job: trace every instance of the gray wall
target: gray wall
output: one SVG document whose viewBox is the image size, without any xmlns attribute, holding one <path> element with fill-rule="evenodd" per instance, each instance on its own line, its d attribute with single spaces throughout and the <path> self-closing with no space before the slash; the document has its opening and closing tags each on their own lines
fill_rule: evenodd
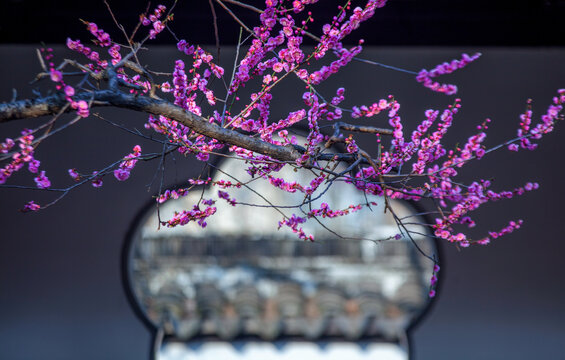
<svg viewBox="0 0 565 360">
<path fill-rule="evenodd" d="M 131 309 L 121 284 L 120 255 L 124 238 L 137 213 L 156 190 L 146 191 L 158 165 L 152 162 L 138 165 L 127 182 L 121 184 L 108 176 L 102 189 L 83 187 L 75 190 L 54 206 L 38 213 L 23 214 L 16 211 L 32 198 L 44 204 L 55 194 L 35 191 L 0 189 L 0 359 L 146 359 L 150 345 L 150 334 Z M 526 222 L 520 231 L 495 241 L 489 246 L 459 250 L 443 243 L 442 285 L 435 304 L 424 320 L 413 332 L 413 350 L 417 359 L 529 359 L 534 358 L 565 359 L 565 270 L 561 264 L 565 247 L 563 239 L 564 221 L 561 156 L 565 151 L 564 131 L 558 126 L 556 133 L 547 136 L 537 151 L 513 153 L 503 151 L 476 163 L 463 172 L 467 180 L 476 174 L 485 178 L 495 177 L 495 190 L 517 186 L 531 180 L 540 182 L 541 189 L 517 199 L 487 205 L 478 216 L 477 234 L 500 228 L 512 219 L 523 218 Z M 463 107 L 448 138 L 451 143 L 464 142 L 474 127 L 488 117 L 493 119 L 486 145 L 494 145 L 514 135 L 527 98 L 533 98 L 536 115 L 545 110 L 556 90 L 565 87 L 565 51 L 554 49 L 512 49 L 482 48 L 483 58 L 457 74 L 444 78 L 459 85 Z M 100 167 L 130 152 L 133 145 L 140 142 L 144 150 L 160 150 L 92 116 L 42 143 L 36 154 L 55 186 L 68 184 L 67 168 L 75 167 L 86 172 Z M 348 72 L 340 74 L 336 81 L 347 86 L 348 105 L 367 103 L 393 93 L 402 105 L 401 112 L 407 130 L 421 121 L 426 108 L 442 108 L 453 99 L 432 93 L 415 82 L 412 76 L 355 62 Z M 1 46 L 0 51 L 0 99 L 7 102 L 12 96 L 12 88 L 17 88 L 21 97 L 30 95 L 30 87 L 26 85 L 39 69 L 31 47 Z M 431 67 L 474 49 L 406 48 L 374 48 L 366 52 L 366 58 L 414 70 Z M 201 164 L 177 156 L 177 171 L 169 169 L 166 184 L 178 183 L 200 169 Z M 140 129 L 147 116 L 132 112 L 103 110 L 104 117 Z M 291 97 L 299 98 L 303 88 L 289 84 L 272 113 L 293 107 Z M 177 52 L 162 47 L 147 62 L 156 61 L 158 70 L 168 70 Z M 0 138 L 15 136 L 19 128 L 36 126 L 41 120 L 28 120 L 1 125 Z M 24 171 L 10 183 L 33 185 L 32 177 Z M 222 51 L 222 58 L 230 62 L 231 51 Z M 382 117 L 373 122 L 382 126 Z"/>
</svg>

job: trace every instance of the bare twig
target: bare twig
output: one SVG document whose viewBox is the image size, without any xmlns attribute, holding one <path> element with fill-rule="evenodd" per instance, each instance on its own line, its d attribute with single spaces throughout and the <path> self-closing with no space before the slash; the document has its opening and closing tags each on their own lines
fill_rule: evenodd
<svg viewBox="0 0 565 360">
<path fill-rule="evenodd" d="M 253 31 L 244 24 L 221 0 L 216 0 L 217 3 L 225 9 L 236 22 L 248 32 L 251 33 L 253 33 Z"/>
<path fill-rule="evenodd" d="M 215 37 L 217 52 L 217 62 L 220 62 L 220 51 L 219 34 L 217 21 L 217 17 L 214 6 L 212 0 L 209 0 L 209 3 L 212 14 Z"/>
<path fill-rule="evenodd" d="M 48 72 L 48 68 L 46 66 L 42 55 L 39 49 L 36 49 L 36 53 L 38 57 L 40 64 L 40 65 L 44 72 Z"/>
</svg>

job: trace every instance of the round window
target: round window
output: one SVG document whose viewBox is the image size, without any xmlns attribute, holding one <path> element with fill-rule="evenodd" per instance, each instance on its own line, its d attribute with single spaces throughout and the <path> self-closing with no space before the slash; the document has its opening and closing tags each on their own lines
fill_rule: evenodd
<svg viewBox="0 0 565 360">
<path fill-rule="evenodd" d="M 170 228 L 159 226 L 160 220 L 170 219 L 176 212 L 191 208 L 201 200 L 209 198 L 219 190 L 215 187 L 193 188 L 186 196 L 149 208 L 132 231 L 126 256 L 126 276 L 135 305 L 148 323 L 172 341 L 185 343 L 191 349 L 190 344 L 208 344 L 212 342 L 257 341 L 270 342 L 279 341 L 359 343 L 397 342 L 406 340 L 406 331 L 429 305 L 428 291 L 433 265 L 421 252 L 435 257 L 435 242 L 428 235 L 424 222 L 411 205 L 394 200 L 395 217 L 383 211 L 382 198 L 371 198 L 343 183 L 334 183 L 324 195 L 323 201 L 334 209 L 347 209 L 351 204 L 375 204 L 341 217 L 320 219 L 302 224 L 305 232 L 314 235 L 315 242 L 301 241 L 290 229 L 278 225 L 283 216 L 321 206 L 321 199 L 301 206 L 305 194 L 288 192 L 274 188 L 263 179 L 250 177 L 241 160 L 227 159 L 221 163 L 211 181 L 223 180 L 243 184 L 229 193 L 236 202 L 216 201 L 217 210 L 204 229 L 195 223 Z M 282 177 L 307 185 L 313 176 L 306 170 L 283 171 Z M 403 219 L 412 236 L 399 236 L 398 219 Z"/>
</svg>

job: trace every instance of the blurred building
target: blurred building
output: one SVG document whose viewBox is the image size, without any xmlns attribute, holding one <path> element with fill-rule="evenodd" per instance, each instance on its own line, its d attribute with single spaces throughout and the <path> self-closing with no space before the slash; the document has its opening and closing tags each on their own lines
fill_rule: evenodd
<svg viewBox="0 0 565 360">
<path fill-rule="evenodd" d="M 234 345 L 265 355 L 265 351 L 272 351 L 270 357 L 285 358 L 291 353 L 330 347 L 340 354 L 347 349 L 353 351 L 347 359 L 365 358 L 385 349 L 395 349 L 387 359 L 406 359 L 409 352 L 405 331 L 425 309 L 429 301 L 427 296 L 433 263 L 418 251 L 435 256 L 434 242 L 427 237 L 422 217 L 413 216 L 414 209 L 395 200 L 394 207 L 397 218 L 409 218 L 408 234 L 399 229 L 392 215 L 383 211 L 383 206 L 366 206 L 360 211 L 339 218 L 314 220 L 304 223 L 304 232 L 315 235 L 315 242 L 305 242 L 284 227 L 277 230 L 277 223 L 283 218 L 279 211 L 267 206 L 259 194 L 269 194 L 269 203 L 287 206 L 301 203 L 304 195 L 288 193 L 274 188 L 266 181 L 258 180 L 229 193 L 238 203 L 235 207 L 219 198 L 216 203 L 217 211 L 204 230 L 194 223 L 173 228 L 158 226 L 158 221 L 170 218 L 175 212 L 190 209 L 201 199 L 216 198 L 216 188 L 194 189 L 187 196 L 166 202 L 157 209 L 151 206 L 131 239 L 128 268 L 134 301 L 155 329 L 162 329 L 165 339 L 159 357 L 165 359 L 193 358 L 232 347 L 233 354 L 224 356 L 234 359 L 241 355 Z M 366 199 L 363 194 L 342 183 L 335 183 L 323 198 L 334 210 L 375 200 L 379 204 L 383 199 Z M 243 183 L 250 179 L 236 159 L 223 162 L 213 181 L 225 178 L 224 172 Z M 306 185 L 311 179 L 308 173 L 289 171 L 279 175 Z M 288 215 L 300 209 L 279 209 Z M 320 200 L 311 204 L 312 208 L 319 208 Z M 283 347 L 273 345 L 282 342 L 286 343 Z"/>
</svg>

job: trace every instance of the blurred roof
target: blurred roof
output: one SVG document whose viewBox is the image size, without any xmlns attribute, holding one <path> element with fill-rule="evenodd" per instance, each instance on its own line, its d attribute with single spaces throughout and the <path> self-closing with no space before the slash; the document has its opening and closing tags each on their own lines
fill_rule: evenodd
<svg viewBox="0 0 565 360">
<path fill-rule="evenodd" d="M 357 36 L 350 41 L 355 43 L 360 36 L 370 45 L 418 46 L 565 46 L 565 28 L 562 24 L 565 17 L 565 0 L 407 0 L 389 0 L 389 5 L 379 10 L 369 24 L 363 24 Z M 74 38 L 87 38 L 84 27 L 79 18 L 91 21 L 108 30 L 116 29 L 103 0 L 56 0 L 52 1 L 38 0 L 1 0 L 0 7 L 3 18 L 0 24 L 0 43 L 63 43 L 69 35 Z M 179 0 L 174 12 L 175 20 L 172 26 L 175 32 L 193 43 L 214 43 L 215 39 L 209 2 L 205 0 Z M 108 0 L 118 20 L 131 31 L 137 22 L 139 14 L 145 11 L 148 2 Z M 236 44 L 239 27 L 219 5 L 214 1 L 219 23 L 221 45 Z M 322 0 L 311 9 L 320 26 L 335 13 L 337 5 L 346 1 Z M 227 4 L 246 24 L 255 25 L 258 17 L 252 11 L 238 9 L 237 5 Z M 162 36 L 158 41 L 162 43 L 174 43 L 173 36 Z M 259 7 L 264 1 L 248 1 Z M 362 5 L 364 1 L 354 0 L 353 5 Z M 170 0 L 162 0 L 167 6 Z M 152 8 L 159 3 L 153 1 Z"/>
</svg>

